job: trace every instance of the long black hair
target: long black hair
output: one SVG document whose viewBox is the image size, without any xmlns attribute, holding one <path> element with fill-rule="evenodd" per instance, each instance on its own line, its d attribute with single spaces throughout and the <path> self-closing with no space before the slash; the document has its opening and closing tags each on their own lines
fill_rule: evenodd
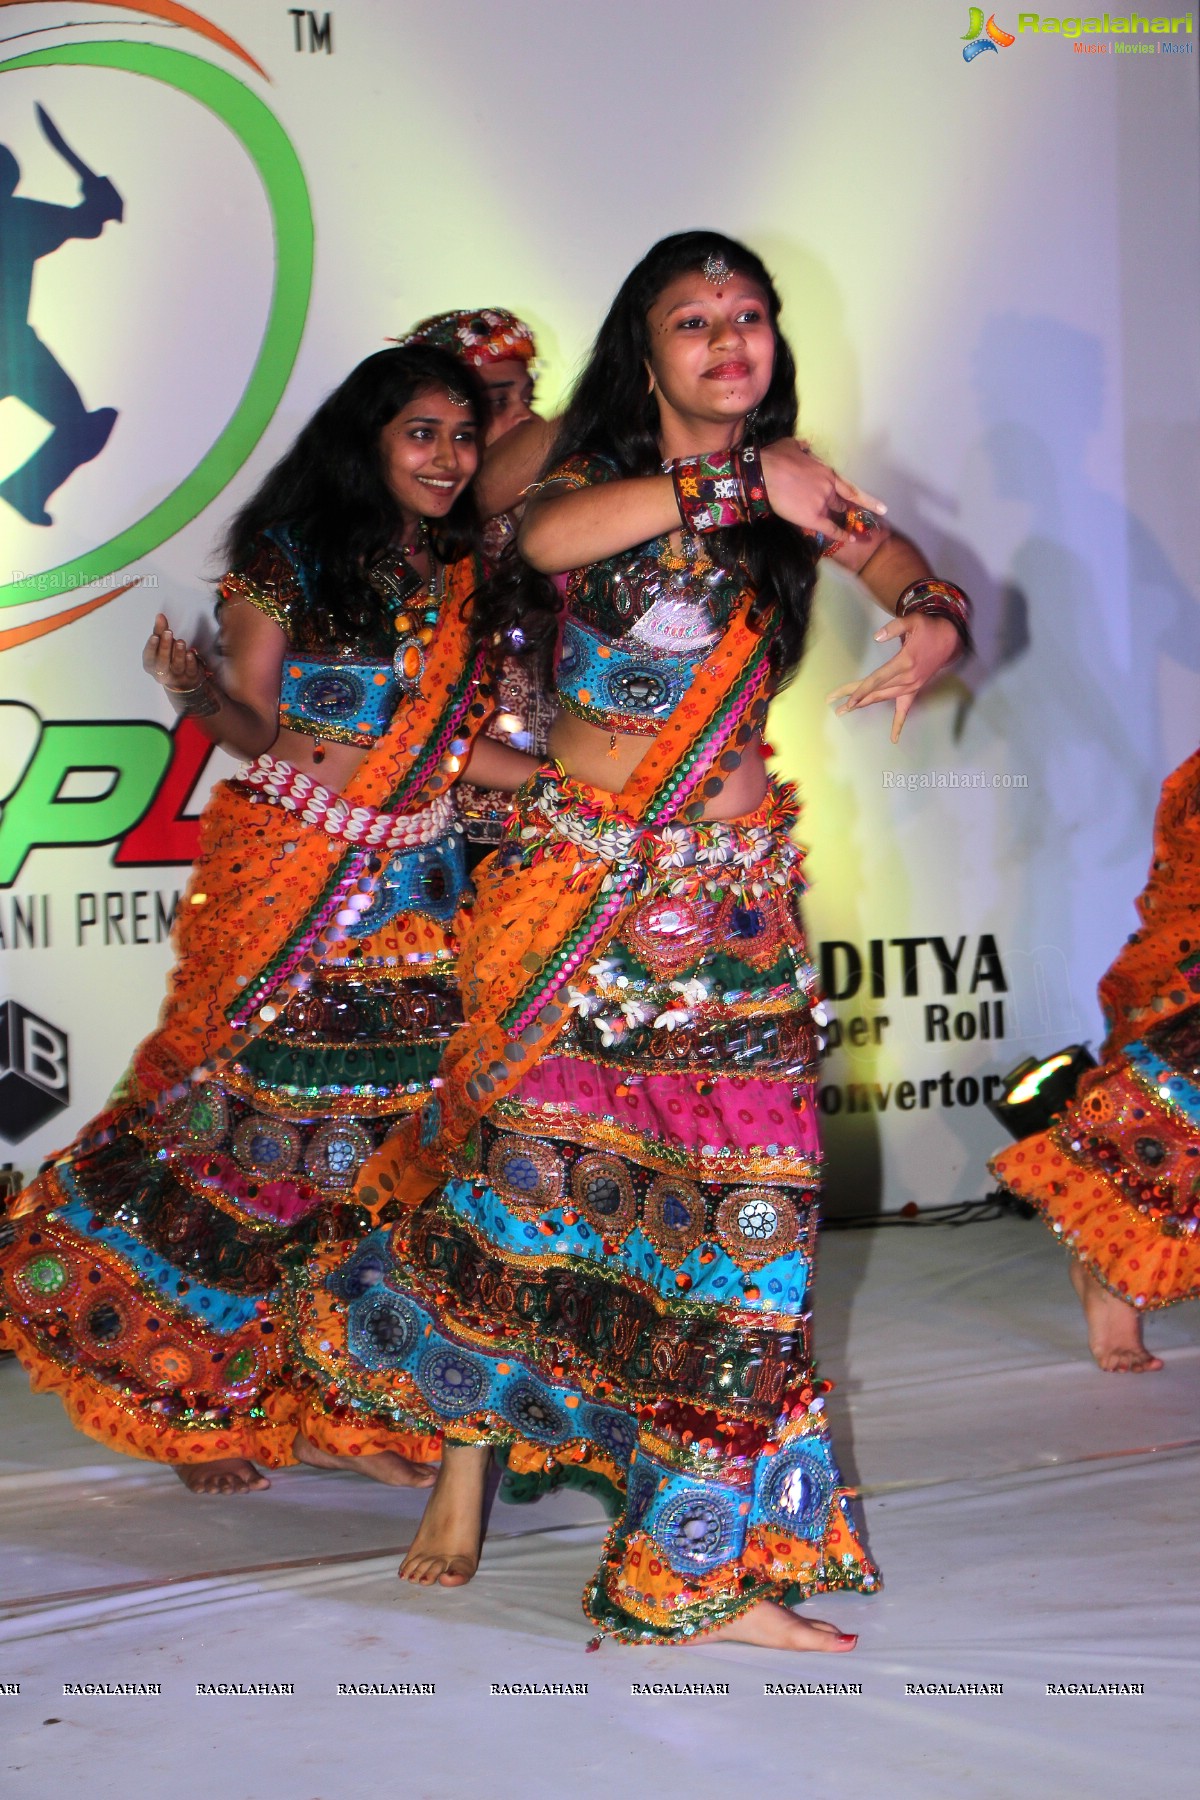
<svg viewBox="0 0 1200 1800">
<path fill-rule="evenodd" d="M 779 328 L 780 299 L 765 265 L 748 246 L 714 231 L 698 230 L 675 234 L 657 242 L 622 282 L 557 426 L 548 469 L 577 453 L 606 457 L 624 478 L 657 473 L 661 467 L 659 408 L 647 385 L 646 368 L 652 349 L 647 314 L 667 285 L 682 273 L 701 270 L 710 256 L 752 281 L 765 295 L 776 342 L 773 372 L 767 392 L 746 422 L 745 442 L 763 445 L 794 435 L 798 411 L 794 356 Z M 780 682 L 795 670 L 802 655 L 818 558 L 815 541 L 779 517 L 750 526 L 735 527 L 705 536 L 713 559 L 728 567 L 743 563 L 757 594 L 757 614 L 773 626 L 773 651 Z M 553 585 L 531 571 L 502 570 L 476 603 L 477 630 L 507 636 L 518 625 L 530 650 L 544 650 L 554 637 L 559 599 Z"/>
<path fill-rule="evenodd" d="M 309 631 L 336 644 L 375 636 L 387 628 L 383 602 L 365 577 L 396 536 L 399 508 L 384 479 L 380 439 L 385 426 L 423 390 L 440 387 L 466 397 L 475 425 L 482 431 L 488 416 L 487 397 L 473 370 L 442 350 L 423 345 L 383 350 L 363 360 L 325 400 L 231 522 L 224 544 L 225 565 L 234 569 L 247 560 L 264 530 L 286 528 L 304 555 L 310 574 L 311 609 L 304 620 Z M 466 486 L 444 519 L 428 521 L 434 553 L 446 563 L 479 548 L 480 525 L 471 483 Z"/>
</svg>

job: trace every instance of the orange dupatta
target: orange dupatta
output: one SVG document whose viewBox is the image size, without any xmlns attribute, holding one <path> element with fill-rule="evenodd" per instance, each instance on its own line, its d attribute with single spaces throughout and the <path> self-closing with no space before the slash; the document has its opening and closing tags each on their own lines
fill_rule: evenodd
<svg viewBox="0 0 1200 1800">
<path fill-rule="evenodd" d="M 139 1047 L 123 1098 L 151 1104 L 183 1095 L 189 1082 L 208 1078 L 267 1024 L 345 935 L 335 920 L 351 891 L 371 886 L 365 870 L 374 851 L 336 839 L 276 806 L 255 807 L 253 832 L 247 828 L 247 806 L 233 785 L 225 782 L 215 792 L 205 812 L 201 852 L 183 901 L 177 932 L 178 959 L 158 1029 Z M 386 733 L 367 755 L 343 793 L 348 804 L 415 812 L 454 782 L 474 736 L 488 716 L 484 651 L 470 655 L 467 606 L 479 572 L 474 558 L 465 558 L 445 568 L 445 598 L 429 645 L 420 689 L 398 708 Z"/>
</svg>

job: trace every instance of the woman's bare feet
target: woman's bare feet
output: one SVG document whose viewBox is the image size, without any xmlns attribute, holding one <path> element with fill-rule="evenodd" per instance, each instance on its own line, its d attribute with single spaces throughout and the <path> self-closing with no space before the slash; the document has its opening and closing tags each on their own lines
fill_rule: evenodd
<svg viewBox="0 0 1200 1800">
<path fill-rule="evenodd" d="M 250 1461 L 240 1458 L 231 1458 L 174 1467 L 174 1471 L 187 1490 L 196 1494 L 229 1494 L 249 1492 L 269 1488 L 270 1482 Z"/>
<path fill-rule="evenodd" d="M 293 1452 L 299 1461 L 313 1467 L 330 1470 L 352 1470 L 386 1485 L 422 1488 L 431 1487 L 436 1479 L 436 1469 L 410 1460 L 393 1451 L 386 1451 L 360 1456 L 338 1456 L 315 1445 L 298 1432 L 293 1444 Z"/>
<path fill-rule="evenodd" d="M 700 1642 L 709 1643 L 720 1641 L 747 1643 L 766 1648 L 814 1652 L 843 1653 L 853 1650 L 857 1642 L 857 1634 L 848 1634 L 826 1621 L 802 1618 L 780 1603 L 763 1600 L 728 1625 L 706 1635 Z"/>
<path fill-rule="evenodd" d="M 483 1509 L 489 1454 L 487 1447 L 446 1444 L 441 1469 L 413 1541 L 398 1571 L 399 1578 L 421 1585 L 461 1586 L 470 1580 L 477 1569 L 481 1546 Z"/>
<path fill-rule="evenodd" d="M 1145 1348 L 1142 1333 L 1142 1316 L 1139 1311 L 1104 1288 L 1081 1262 L 1072 1256 L 1069 1266 L 1070 1278 L 1083 1308 L 1090 1350 L 1098 1366 L 1106 1372 L 1150 1372 L 1163 1368 L 1163 1361 Z"/>
</svg>

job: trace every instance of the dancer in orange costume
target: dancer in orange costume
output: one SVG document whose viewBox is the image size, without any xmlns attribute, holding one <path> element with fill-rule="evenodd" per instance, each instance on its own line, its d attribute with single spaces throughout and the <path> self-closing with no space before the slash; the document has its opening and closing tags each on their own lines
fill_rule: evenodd
<svg viewBox="0 0 1200 1800">
<path fill-rule="evenodd" d="M 408 1135 L 446 1040 L 461 1022 L 452 925 L 466 885 L 463 840 L 453 788 L 465 766 L 479 782 L 516 786 L 534 761 L 479 735 L 492 710 L 487 657 L 471 640 L 470 601 L 482 571 L 471 486 L 488 403 L 472 376 L 440 351 L 389 349 L 361 364 L 328 399 L 234 523 L 220 606 L 222 658 L 218 676 L 159 618 L 143 659 L 179 712 L 252 761 L 216 790 L 204 813 L 201 853 L 179 912 L 174 975 L 158 1029 L 140 1046 L 116 1099 L 15 1203 L 3 1226 L 1 1342 L 16 1350 L 39 1388 L 58 1392 L 77 1427 L 116 1449 L 172 1463 L 192 1491 L 230 1492 L 268 1485 L 255 1466 L 358 1458 L 365 1471 L 394 1484 L 426 1484 L 438 1439 L 427 1432 L 413 1443 L 344 1425 L 302 1438 L 274 1304 L 283 1261 L 325 1239 L 354 1240 L 373 1222 L 354 1200 L 355 1174 L 386 1137 Z"/>
<path fill-rule="evenodd" d="M 1148 883 L 1137 904 L 1141 922 L 1099 985 L 1108 1031 L 1099 1068 L 1089 1072 L 1053 1127 L 1011 1146 L 992 1160 L 991 1168 L 1006 1189 L 1035 1205 L 1071 1253 L 1070 1276 L 1083 1306 L 1091 1352 L 1102 1370 L 1146 1373 L 1163 1365 L 1143 1344 L 1143 1313 L 1200 1295 L 1200 753 L 1199 749 L 1165 781 L 1155 821 L 1154 854 Z"/>
<path fill-rule="evenodd" d="M 514 554 L 524 488 L 548 451 L 553 426 L 533 412 L 537 349 L 532 329 L 512 313 L 499 307 L 445 312 L 421 321 L 400 342 L 403 346 L 426 345 L 445 350 L 472 369 L 488 395 L 489 419 L 484 439 L 487 452 L 476 488 L 478 495 L 499 494 L 483 525 L 484 554 L 493 568 L 505 554 Z M 530 657 L 509 655 L 495 672 L 496 712 L 486 730 L 490 737 L 539 756 L 543 756 L 554 709 Z M 498 844 L 514 812 L 511 793 L 465 781 L 460 784 L 459 799 L 467 839 L 469 869 Z M 525 447 L 514 463 L 496 455 L 496 445 L 520 429 Z"/>
</svg>

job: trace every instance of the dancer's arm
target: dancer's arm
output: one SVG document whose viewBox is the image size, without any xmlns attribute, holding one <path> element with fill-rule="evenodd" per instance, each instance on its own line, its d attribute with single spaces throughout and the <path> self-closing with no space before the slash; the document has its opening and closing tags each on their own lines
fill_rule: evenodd
<svg viewBox="0 0 1200 1800">
<path fill-rule="evenodd" d="M 507 432 L 485 449 L 475 484 L 475 494 L 481 516 L 485 518 L 512 511 L 521 504 L 526 489 L 534 481 L 551 453 L 557 422 L 534 415 Z"/>
<path fill-rule="evenodd" d="M 220 669 L 219 680 L 194 647 L 171 631 L 165 615 L 159 614 L 143 652 L 143 666 L 166 691 L 178 716 L 193 718 L 208 737 L 243 756 L 254 757 L 271 747 L 278 735 L 281 674 L 288 638 L 280 625 L 249 603 L 227 601 L 221 608 Z"/>
<path fill-rule="evenodd" d="M 555 574 L 596 562 L 680 528 L 681 522 L 673 479 L 668 473 L 610 480 L 583 487 L 565 488 L 553 483 L 528 501 L 519 536 L 520 553 L 541 573 Z M 846 481 L 798 442 L 789 438 L 763 448 L 761 462 L 772 511 L 797 527 L 833 538 L 838 534 L 837 516 L 850 504 L 879 508 L 881 504 Z"/>
<path fill-rule="evenodd" d="M 464 779 L 484 788 L 514 791 L 534 774 L 540 765 L 539 759 L 481 734 L 476 738 L 462 775 Z"/>
</svg>

